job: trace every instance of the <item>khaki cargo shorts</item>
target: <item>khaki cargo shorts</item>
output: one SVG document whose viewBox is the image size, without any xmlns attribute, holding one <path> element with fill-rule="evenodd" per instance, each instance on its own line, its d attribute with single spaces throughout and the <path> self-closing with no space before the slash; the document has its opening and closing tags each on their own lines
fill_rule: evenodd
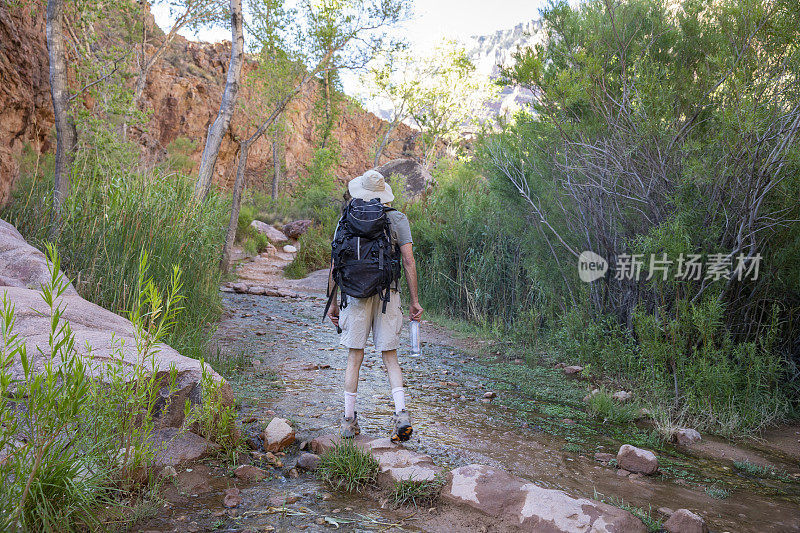
<svg viewBox="0 0 800 533">
<path fill-rule="evenodd" d="M 395 290 L 390 290 L 390 300 L 387 304 L 385 313 L 381 313 L 383 303 L 377 294 L 368 298 L 357 298 L 347 297 L 347 306 L 341 309 L 339 323 L 342 330 L 340 344 L 348 348 L 357 349 L 364 349 L 371 330 L 375 347 L 379 351 L 386 351 L 398 349 L 403 319 L 399 292 Z"/>
</svg>

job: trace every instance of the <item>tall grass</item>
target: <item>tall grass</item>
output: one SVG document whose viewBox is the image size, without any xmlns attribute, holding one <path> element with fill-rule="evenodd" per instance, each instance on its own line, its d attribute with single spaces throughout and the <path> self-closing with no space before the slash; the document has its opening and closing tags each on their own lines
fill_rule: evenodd
<svg viewBox="0 0 800 533">
<path fill-rule="evenodd" d="M 188 177 L 158 169 L 141 170 L 132 162 L 109 165 L 84 156 L 73 174 L 72 192 L 63 206 L 63 228 L 56 242 L 67 275 L 83 298 L 123 315 L 131 312 L 136 300 L 139 255 L 144 250 L 150 258 L 150 274 L 158 285 L 168 284 L 175 264 L 183 272 L 184 300 L 185 309 L 166 341 L 185 355 L 200 358 L 203 347 L 222 309 L 218 290 L 220 273 L 217 267 L 224 235 L 224 221 L 228 206 L 226 198 L 214 192 L 205 203 L 199 204 L 192 200 L 192 183 Z M 49 238 L 48 231 L 51 213 L 52 176 L 44 164 L 44 173 L 28 172 L 15 189 L 11 202 L 0 215 L 15 226 L 31 244 L 41 248 Z"/>
</svg>

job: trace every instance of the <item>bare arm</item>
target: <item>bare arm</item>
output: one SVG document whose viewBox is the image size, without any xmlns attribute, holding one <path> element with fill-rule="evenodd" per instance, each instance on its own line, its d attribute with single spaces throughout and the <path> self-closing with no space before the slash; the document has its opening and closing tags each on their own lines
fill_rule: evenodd
<svg viewBox="0 0 800 533">
<path fill-rule="evenodd" d="M 413 255 L 413 243 L 408 243 L 400 247 L 401 254 L 407 282 L 409 287 L 410 298 L 409 315 L 412 320 L 419 320 L 422 314 L 423 310 L 419 302 L 418 291 L 418 283 L 415 259 Z"/>
</svg>

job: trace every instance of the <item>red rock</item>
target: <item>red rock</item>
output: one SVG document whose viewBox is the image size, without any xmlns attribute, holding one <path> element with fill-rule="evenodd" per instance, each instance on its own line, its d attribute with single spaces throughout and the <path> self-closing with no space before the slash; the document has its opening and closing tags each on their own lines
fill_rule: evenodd
<svg viewBox="0 0 800 533">
<path fill-rule="evenodd" d="M 154 465 L 158 467 L 169 465 L 173 466 L 196 461 L 216 452 L 220 449 L 219 445 L 191 432 L 175 428 L 160 428 L 153 431 L 149 439 L 153 446 L 155 452 Z"/>
<path fill-rule="evenodd" d="M 297 461 L 297 465 L 305 470 L 312 471 L 316 471 L 320 458 L 318 455 L 304 452 L 300 454 Z"/>
<path fill-rule="evenodd" d="M 313 221 L 308 219 L 303 219 L 290 222 L 281 227 L 284 234 L 291 239 L 298 239 L 302 235 L 307 232 L 309 228 L 313 226 Z"/>
<path fill-rule="evenodd" d="M 682 446 L 687 446 L 700 441 L 702 437 L 698 431 L 690 428 L 677 428 L 672 432 L 671 440 Z"/>
<path fill-rule="evenodd" d="M 663 528 L 669 533 L 708 533 L 709 529 L 702 517 L 686 509 L 679 509 L 671 514 L 668 520 L 663 524 Z"/>
<path fill-rule="evenodd" d="M 249 482 L 255 482 L 264 479 L 267 475 L 265 471 L 255 466 L 251 465 L 241 465 L 234 470 L 234 475 L 238 478 L 242 479 Z"/>
<path fill-rule="evenodd" d="M 229 488 L 224 491 L 223 505 L 227 508 L 233 508 L 238 506 L 242 503 L 242 499 L 240 495 L 240 490 L 234 487 L 233 488 Z"/>
<path fill-rule="evenodd" d="M 658 469 L 658 460 L 656 456 L 653 452 L 625 444 L 621 446 L 617 456 L 617 463 L 620 469 L 624 469 L 633 472 L 643 473 L 648 475 L 655 473 Z"/>
</svg>

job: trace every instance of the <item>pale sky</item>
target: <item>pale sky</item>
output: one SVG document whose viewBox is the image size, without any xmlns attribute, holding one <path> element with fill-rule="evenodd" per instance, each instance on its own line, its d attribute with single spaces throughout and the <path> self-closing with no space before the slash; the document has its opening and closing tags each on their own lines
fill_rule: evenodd
<svg viewBox="0 0 800 533">
<path fill-rule="evenodd" d="M 490 34 L 497 30 L 511 28 L 516 25 L 539 17 L 539 9 L 545 5 L 546 0 L 412 0 L 414 7 L 413 19 L 406 22 L 397 30 L 398 34 L 404 36 L 412 46 L 426 47 L 445 38 L 464 39 L 474 35 Z M 225 26 L 202 30 L 195 35 L 186 31 L 182 32 L 186 38 L 207 41 L 230 40 L 230 29 Z M 165 6 L 155 5 L 152 10 L 158 24 L 164 29 L 171 23 L 168 10 Z M 352 94 L 358 91 L 356 76 L 343 76 L 345 93 Z"/>
</svg>

